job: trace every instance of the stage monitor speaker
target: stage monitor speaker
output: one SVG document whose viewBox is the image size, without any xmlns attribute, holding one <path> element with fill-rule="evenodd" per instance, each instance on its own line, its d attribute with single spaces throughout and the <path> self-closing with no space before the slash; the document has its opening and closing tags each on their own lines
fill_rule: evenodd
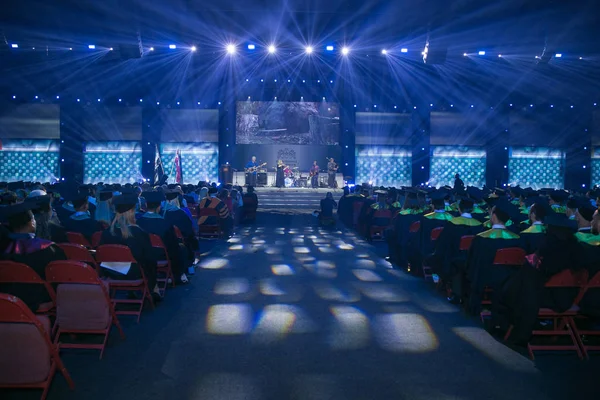
<svg viewBox="0 0 600 400">
<path fill-rule="evenodd" d="M 266 186 L 267 184 L 267 173 L 257 173 L 257 185 L 260 186 Z"/>
<path fill-rule="evenodd" d="M 233 183 L 233 170 L 229 164 L 222 164 L 219 170 L 219 180 L 221 183 L 228 184 Z"/>
</svg>

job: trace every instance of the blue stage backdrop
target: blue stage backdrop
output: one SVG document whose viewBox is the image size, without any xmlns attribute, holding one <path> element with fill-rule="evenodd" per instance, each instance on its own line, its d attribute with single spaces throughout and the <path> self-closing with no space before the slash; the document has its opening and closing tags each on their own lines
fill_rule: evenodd
<svg viewBox="0 0 600 400">
<path fill-rule="evenodd" d="M 455 174 L 459 173 L 465 185 L 481 187 L 485 184 L 486 164 L 486 153 L 484 149 L 471 147 L 447 146 L 432 146 L 431 151 L 430 174 L 429 185 L 437 187 L 446 185 L 453 186 Z"/>
<path fill-rule="evenodd" d="M 591 168 L 592 168 L 591 172 L 592 180 L 591 182 L 592 186 L 596 185 L 600 185 L 600 147 L 595 147 L 593 150 L 591 162 Z"/>
<path fill-rule="evenodd" d="M 559 149 L 536 147 L 514 147 L 510 149 L 508 169 L 509 167 L 509 182 L 511 186 L 519 185 L 522 187 L 531 187 L 535 189 L 548 188 L 564 188 L 565 152 Z"/>
<path fill-rule="evenodd" d="M 111 141 L 109 142 L 93 142 L 85 144 L 84 161 L 84 183 L 95 183 L 99 182 L 110 183 L 118 183 L 122 184 L 142 181 L 143 177 L 141 173 L 142 157 L 142 151 L 139 142 L 133 142 L 129 141 L 117 142 Z"/>
<path fill-rule="evenodd" d="M 58 179 L 59 175 L 59 145 L 57 140 L 31 140 L 5 139 L 0 142 L 0 181 L 15 181 L 52 182 Z"/>
<path fill-rule="evenodd" d="M 398 146 L 370 146 L 356 145 L 356 178 L 355 182 L 358 184 L 369 182 L 377 186 L 393 187 L 408 186 L 412 186 L 412 155 L 410 148 Z"/>
<path fill-rule="evenodd" d="M 176 151 L 180 149 L 181 157 L 182 175 L 183 183 L 188 184 L 196 184 L 200 181 L 218 181 L 218 161 L 219 155 L 217 143 L 163 143 L 160 147 L 161 158 L 165 169 L 165 173 L 169 176 L 168 182 L 171 183 L 175 182 L 175 172 L 174 163 Z"/>
</svg>

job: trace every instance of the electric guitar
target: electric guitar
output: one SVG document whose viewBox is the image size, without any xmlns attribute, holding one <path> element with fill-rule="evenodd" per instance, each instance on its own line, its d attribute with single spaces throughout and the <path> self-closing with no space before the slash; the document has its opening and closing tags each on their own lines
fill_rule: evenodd
<svg viewBox="0 0 600 400">
<path fill-rule="evenodd" d="M 310 172 L 309 173 L 309 177 L 313 178 L 311 177 L 318 175 L 319 172 L 315 170 Z"/>
<path fill-rule="evenodd" d="M 246 167 L 245 172 L 249 173 L 253 173 L 257 171 L 260 168 L 267 165 L 266 161 L 265 163 L 258 165 L 254 167 L 247 168 Z"/>
</svg>

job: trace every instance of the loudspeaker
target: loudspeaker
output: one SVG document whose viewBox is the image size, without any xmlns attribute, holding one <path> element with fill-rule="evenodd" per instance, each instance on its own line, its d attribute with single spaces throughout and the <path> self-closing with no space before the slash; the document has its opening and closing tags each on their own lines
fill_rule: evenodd
<svg viewBox="0 0 600 400">
<path fill-rule="evenodd" d="M 257 173 L 257 185 L 260 186 L 266 186 L 267 184 L 267 173 Z"/>
<path fill-rule="evenodd" d="M 222 164 L 219 170 L 219 181 L 224 184 L 233 183 L 233 171 L 230 165 L 228 164 Z"/>
</svg>

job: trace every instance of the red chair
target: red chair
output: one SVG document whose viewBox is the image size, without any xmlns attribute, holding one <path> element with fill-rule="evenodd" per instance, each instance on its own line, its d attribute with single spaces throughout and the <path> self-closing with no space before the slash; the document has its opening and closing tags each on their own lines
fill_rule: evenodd
<svg viewBox="0 0 600 400">
<path fill-rule="evenodd" d="M 419 221 L 414 221 L 409 227 L 409 233 L 416 233 L 420 231 L 421 226 L 421 222 Z"/>
<path fill-rule="evenodd" d="M 437 227 L 433 229 L 432 229 L 430 233 L 430 239 L 433 243 L 434 242 L 438 239 L 443 230 L 443 227 Z M 426 265 L 423 262 L 422 267 L 423 275 L 425 280 L 432 278 L 433 274 L 430 266 Z"/>
<path fill-rule="evenodd" d="M 93 234 L 91 239 L 92 243 L 91 244 L 93 248 L 95 248 L 99 246 L 103 232 L 104 231 L 98 231 Z"/>
<path fill-rule="evenodd" d="M 198 212 L 197 207 L 198 209 L 198 204 L 193 203 L 189 203 L 188 205 L 188 209 L 189 209 L 191 213 L 193 218 L 197 218 L 198 216 Z"/>
<path fill-rule="evenodd" d="M 206 224 L 206 223 L 198 225 L 200 238 L 218 238 L 222 236 L 221 228 L 219 224 L 219 220 L 220 216 L 217 210 L 213 208 L 199 208 L 198 217 L 200 218 L 204 217 L 213 218 L 216 220 L 216 224 Z"/>
<path fill-rule="evenodd" d="M 359 218 L 361 213 L 364 202 L 362 201 L 355 201 L 353 204 L 353 225 L 356 229 L 358 226 Z"/>
<path fill-rule="evenodd" d="M 92 246 L 88 240 L 86 239 L 84 235 L 78 232 L 68 232 L 66 233 L 69 243 L 78 244 L 83 246 L 87 248 L 91 248 Z"/>
<path fill-rule="evenodd" d="M 600 330 L 591 330 L 587 329 L 583 330 L 573 330 L 578 333 L 579 342 L 581 346 L 585 357 L 589 359 L 588 351 L 596 351 L 600 350 L 600 345 L 592 345 L 588 344 L 582 340 L 582 336 L 600 336 Z M 600 290 L 600 272 L 598 272 L 589 280 L 580 293 L 577 299 L 577 304 L 583 299 L 586 293 L 590 290 Z"/>
<path fill-rule="evenodd" d="M 462 251 L 468 251 L 470 248 L 472 244 L 473 240 L 475 236 L 473 235 L 466 235 L 461 237 L 459 245 L 459 250 Z"/>
<path fill-rule="evenodd" d="M 35 316 L 23 301 L 12 295 L 0 293 L 0 344 L 0 388 L 19 389 L 43 389 L 41 400 L 46 398 L 48 391 L 57 369 L 61 372 L 72 391 L 74 388 L 74 384 L 59 355 L 58 347 L 52 343 L 49 335 L 50 325 L 48 317 L 44 316 Z"/>
<path fill-rule="evenodd" d="M 497 249 L 493 263 L 494 266 L 504 266 L 521 267 L 525 262 L 526 253 L 523 249 L 516 247 Z M 488 287 L 484 288 L 483 298 L 481 302 L 482 305 L 491 305 L 491 301 L 490 297 L 493 290 Z M 482 310 L 479 316 L 483 319 L 490 316 L 492 314 L 487 310 Z"/>
<path fill-rule="evenodd" d="M 136 315 L 138 324 L 142 312 L 145 298 L 148 300 L 153 309 L 154 305 L 148 286 L 144 272 L 131 253 L 130 249 L 126 246 L 120 245 L 102 245 L 97 248 L 96 256 L 96 260 L 100 265 L 104 262 L 127 262 L 132 264 L 132 268 L 139 268 L 141 275 L 141 279 L 133 280 L 122 280 L 110 279 L 108 280 L 112 294 L 111 299 L 115 307 L 116 315 Z M 142 292 L 142 299 L 123 299 L 114 297 L 118 291 L 137 293 Z M 118 304 L 138 304 L 139 308 L 132 310 L 116 310 Z"/>
<path fill-rule="evenodd" d="M 50 284 L 42 279 L 32 268 L 25 264 L 8 261 L 0 261 L 0 283 L 16 283 L 40 285 L 44 286 L 51 300 L 50 302 L 42 303 L 35 312 L 36 314 L 45 315 L 53 315 L 55 311 L 56 300 L 56 296 L 55 292 Z"/>
<path fill-rule="evenodd" d="M 151 242 L 153 247 L 162 249 L 162 250 L 165 255 L 165 260 L 157 261 L 157 274 L 164 274 L 164 278 L 157 275 L 157 282 L 161 296 L 164 296 L 166 289 L 168 285 L 168 280 L 171 279 L 171 286 L 175 288 L 175 278 L 172 271 L 172 267 L 169 255 L 167 249 L 162 240 L 158 235 L 153 234 L 149 234 Z"/>
<path fill-rule="evenodd" d="M 66 256 L 68 260 L 80 261 L 90 265 L 97 271 L 100 269 L 96 261 L 90 252 L 87 248 L 81 245 L 69 243 L 62 243 L 57 245 L 64 251 Z"/>
<path fill-rule="evenodd" d="M 578 305 L 586 286 L 588 275 L 586 270 L 575 272 L 569 270 L 565 270 L 550 278 L 545 284 L 544 288 L 577 288 L 582 289 L 569 310 L 561 313 L 547 308 L 540 308 L 538 312 L 538 319 L 546 320 L 553 319 L 552 329 L 534 330 L 528 346 L 529 355 L 532 360 L 534 359 L 534 350 L 541 350 L 560 351 L 575 350 L 581 360 L 587 352 L 581 341 L 581 336 L 584 332 L 579 332 L 576 326 L 574 319 L 578 314 L 579 309 Z M 548 343 L 537 345 L 531 343 L 534 337 L 544 337 L 547 336 L 557 337 L 562 336 L 569 336 L 571 340 L 571 344 L 567 345 L 559 345 Z M 510 328 L 505 337 L 505 339 L 509 337 L 511 330 Z"/>
<path fill-rule="evenodd" d="M 370 226 L 369 238 L 372 240 L 374 239 L 383 240 L 385 230 L 388 229 L 390 223 L 392 218 L 392 214 L 391 210 L 382 210 L 376 210 L 373 215 L 372 219 L 384 220 L 388 222 L 380 225 Z"/>
<path fill-rule="evenodd" d="M 174 225 L 173 227 L 176 238 L 182 243 L 184 242 L 184 237 L 181 231 L 178 227 Z"/>
<path fill-rule="evenodd" d="M 91 349 L 99 349 L 101 359 L 113 324 L 118 328 L 121 338 L 125 338 L 124 334 L 115 313 L 114 307 L 108 292 L 108 283 L 100 280 L 96 271 L 89 265 L 78 261 L 66 260 L 50 262 L 46 268 L 46 280 L 50 283 L 57 284 L 57 318 L 56 322 L 58 329 L 54 338 L 54 344 L 62 348 Z M 60 343 L 60 337 L 62 333 L 78 334 L 103 335 L 104 339 L 102 344 L 84 343 Z"/>
</svg>

